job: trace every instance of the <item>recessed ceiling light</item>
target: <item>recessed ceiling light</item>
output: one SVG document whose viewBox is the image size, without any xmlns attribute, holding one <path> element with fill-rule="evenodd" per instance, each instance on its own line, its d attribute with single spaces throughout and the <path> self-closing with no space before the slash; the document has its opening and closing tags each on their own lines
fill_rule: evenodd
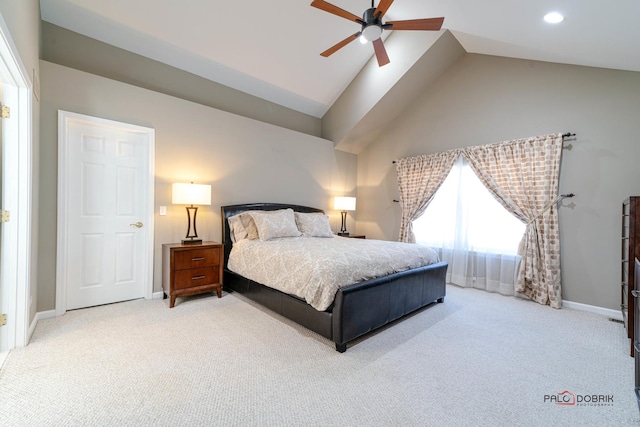
<svg viewBox="0 0 640 427">
<path fill-rule="evenodd" d="M 564 20 L 564 16 L 557 12 L 552 12 L 550 13 L 549 13 L 544 16 L 544 20 L 548 23 L 550 23 L 554 24 L 562 22 Z"/>
</svg>

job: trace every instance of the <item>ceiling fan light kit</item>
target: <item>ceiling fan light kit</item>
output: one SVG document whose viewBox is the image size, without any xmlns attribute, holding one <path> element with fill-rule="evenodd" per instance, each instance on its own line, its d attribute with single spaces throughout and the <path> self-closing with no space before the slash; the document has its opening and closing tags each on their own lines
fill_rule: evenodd
<svg viewBox="0 0 640 427">
<path fill-rule="evenodd" d="M 377 60 L 380 67 L 385 65 L 390 62 L 383 43 L 381 37 L 383 30 L 412 30 L 437 31 L 441 29 L 444 18 L 433 18 L 409 20 L 382 22 L 382 18 L 393 2 L 395 0 L 380 0 L 378 6 L 374 8 L 374 1 L 372 0 L 372 6 L 363 13 L 362 19 L 357 16 L 323 0 L 313 0 L 311 6 L 333 14 L 357 23 L 361 25 L 361 31 L 350 36 L 323 52 L 319 55 L 326 57 L 331 55 L 357 38 L 363 43 L 372 42 Z"/>
<path fill-rule="evenodd" d="M 382 32 L 382 28 L 380 26 L 374 25 L 369 25 L 364 28 L 361 32 L 362 33 L 361 37 L 362 37 L 367 41 L 373 41 L 381 37 Z"/>
</svg>

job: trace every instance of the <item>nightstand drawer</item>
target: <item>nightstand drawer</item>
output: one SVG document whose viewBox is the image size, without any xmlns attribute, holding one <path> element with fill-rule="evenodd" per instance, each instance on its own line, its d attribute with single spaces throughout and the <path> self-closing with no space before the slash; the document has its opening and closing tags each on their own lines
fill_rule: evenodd
<svg viewBox="0 0 640 427">
<path fill-rule="evenodd" d="M 219 283 L 219 266 L 215 266 L 211 267 L 195 268 L 194 269 L 175 271 L 174 285 L 175 289 L 183 289 Z"/>
<path fill-rule="evenodd" d="M 182 270 L 201 267 L 206 267 L 219 265 L 220 253 L 220 248 L 203 248 L 201 249 L 196 249 L 181 251 L 176 251 L 174 260 L 175 266 L 175 270 Z"/>
</svg>

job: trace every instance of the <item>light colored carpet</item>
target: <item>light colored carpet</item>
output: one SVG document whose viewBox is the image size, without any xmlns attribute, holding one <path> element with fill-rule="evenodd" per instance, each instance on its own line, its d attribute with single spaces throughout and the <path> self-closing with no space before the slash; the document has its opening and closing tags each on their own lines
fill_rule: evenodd
<svg viewBox="0 0 640 427">
<path fill-rule="evenodd" d="M 11 351 L 0 373 L 0 425 L 5 426 L 178 426 L 308 426 L 637 426 L 640 418 L 634 394 L 634 368 L 623 326 L 598 315 L 569 309 L 557 310 L 514 298 L 449 286 L 445 303 L 433 306 L 351 344 L 343 355 L 335 351 L 333 343 L 235 294 L 224 294 L 222 299 L 208 296 L 180 299 L 174 309 L 168 309 L 168 300 L 134 301 L 69 312 L 62 317 L 39 322 L 29 347 Z M 544 401 L 545 395 L 555 395 L 567 389 L 577 395 L 613 395 L 613 403 L 607 406 L 560 406 Z"/>
</svg>

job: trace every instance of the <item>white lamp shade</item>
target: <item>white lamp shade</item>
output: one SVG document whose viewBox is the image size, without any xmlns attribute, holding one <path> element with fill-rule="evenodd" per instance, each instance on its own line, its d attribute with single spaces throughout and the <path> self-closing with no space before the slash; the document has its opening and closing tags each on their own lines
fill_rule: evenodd
<svg viewBox="0 0 640 427">
<path fill-rule="evenodd" d="M 172 186 L 172 204 L 198 205 L 211 205 L 211 186 L 207 185 L 188 183 L 174 183 Z"/>
<path fill-rule="evenodd" d="M 356 197 L 334 197 L 334 209 L 342 211 L 355 211 L 356 207 Z"/>
</svg>

